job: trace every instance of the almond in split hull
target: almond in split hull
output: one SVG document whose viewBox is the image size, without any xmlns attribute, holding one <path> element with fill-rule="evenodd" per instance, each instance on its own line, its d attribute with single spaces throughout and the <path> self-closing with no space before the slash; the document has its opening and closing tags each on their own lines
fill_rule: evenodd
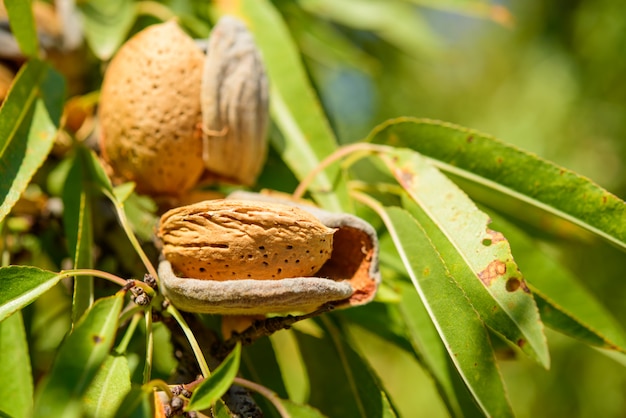
<svg viewBox="0 0 626 418">
<path fill-rule="evenodd" d="M 266 280 L 313 276 L 332 255 L 334 229 L 325 226 L 314 216 L 299 208 L 275 203 L 229 200 L 204 201 L 203 202 L 170 210 L 162 216 L 158 233 L 163 243 L 163 254 L 177 272 L 186 277 L 208 280 L 228 280 L 245 279 Z"/>
</svg>

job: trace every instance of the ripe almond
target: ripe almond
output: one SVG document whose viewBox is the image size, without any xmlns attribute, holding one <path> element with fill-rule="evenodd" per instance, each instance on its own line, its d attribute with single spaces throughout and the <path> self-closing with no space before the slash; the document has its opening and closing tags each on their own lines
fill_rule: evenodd
<svg viewBox="0 0 626 418">
<path fill-rule="evenodd" d="M 203 202 L 170 210 L 162 216 L 158 233 L 163 243 L 162 253 L 175 270 L 186 277 L 215 281 L 246 279 L 266 280 L 313 276 L 331 256 L 334 230 L 325 226 L 313 215 L 299 208 L 276 203 L 228 199 Z"/>
<path fill-rule="evenodd" d="M 104 157 L 118 175 L 127 180 L 134 181 L 139 192 L 148 194 L 179 195 L 195 185 L 204 168 L 201 135 L 197 127 L 201 118 L 199 90 L 201 83 L 204 56 L 193 40 L 182 31 L 174 21 L 150 26 L 139 33 L 122 46 L 109 65 L 103 81 L 99 113 L 101 128 L 100 146 Z"/>
<path fill-rule="evenodd" d="M 251 34 L 243 23 L 231 16 L 224 16 L 218 22 L 211 32 L 203 74 L 201 95 L 202 121 L 204 132 L 204 160 L 210 176 L 222 177 L 246 185 L 253 185 L 264 164 L 267 152 L 267 143 L 266 134 L 269 117 L 268 92 L 268 83 L 261 57 Z"/>
</svg>

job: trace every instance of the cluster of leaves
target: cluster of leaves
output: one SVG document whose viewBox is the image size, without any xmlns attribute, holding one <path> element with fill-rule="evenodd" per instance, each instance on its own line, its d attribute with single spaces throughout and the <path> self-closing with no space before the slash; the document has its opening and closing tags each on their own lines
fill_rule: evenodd
<svg viewBox="0 0 626 418">
<path fill-rule="evenodd" d="M 446 123 L 409 117 L 391 120 L 375 128 L 364 141 L 340 148 L 300 62 L 299 52 L 282 17 L 268 0 L 217 3 L 214 12 L 235 14 L 245 19 L 261 50 L 271 82 L 272 154 L 258 186 L 292 192 L 295 181 L 303 182 L 294 195 L 308 194 L 325 209 L 357 213 L 377 227 L 380 236 L 383 283 L 376 301 L 363 307 L 327 314 L 244 348 L 237 348 L 211 373 L 194 335 L 174 306 L 163 311 L 182 327 L 206 379 L 197 387 L 185 408 L 199 411 L 215 404 L 214 415 L 229 416 L 220 398 L 234 381 L 265 394 L 259 400 L 269 416 L 397 416 L 391 396 L 376 375 L 352 330 L 363 328 L 411 355 L 431 376 L 450 416 L 509 416 L 513 413 L 498 366 L 498 352 L 522 353 L 547 369 L 550 361 L 544 326 L 578 339 L 626 363 L 626 334 L 609 312 L 534 243 L 533 236 L 510 219 L 520 219 L 552 233 L 572 237 L 600 237 L 622 249 L 626 248 L 626 204 L 588 179 L 483 134 Z M 10 416 L 120 416 L 153 414 L 153 390 L 172 391 L 164 381 L 174 368 L 168 330 L 152 323 L 152 313 L 161 311 L 161 300 L 148 285 L 118 277 L 159 277 L 152 266 L 155 254 L 150 239 L 156 205 L 148 197 L 135 195 L 129 183 L 113 187 L 94 152 L 77 140 L 59 161 L 49 154 L 60 130 L 65 99 L 64 78 L 46 62 L 37 58 L 39 49 L 29 2 L 6 1 L 11 22 L 27 22 L 13 32 L 28 60 L 18 74 L 0 111 L 0 219 L 4 220 L 3 266 L 0 271 L 0 353 L 16 361 L 1 363 L 0 412 Z M 18 230 L 19 200 L 30 185 L 46 183 L 35 175 L 39 169 L 48 173 L 63 204 L 61 227 L 26 250 L 46 256 L 22 258 L 10 241 L 37 234 L 32 227 Z M 87 42 L 99 58 L 108 59 L 124 39 L 137 17 L 131 2 L 82 2 Z M 57 295 L 53 302 L 71 299 L 55 317 L 72 313 L 52 351 L 59 350 L 42 370 L 31 371 L 37 339 L 31 326 L 24 328 L 24 318 L 51 315 L 52 305 L 35 305 L 73 276 L 73 296 Z M 118 216 L 120 234 L 105 245 L 102 221 L 112 211 Z M 181 14 L 180 19 L 192 33 L 206 35 L 208 25 L 201 17 Z M 133 284 L 152 298 L 145 307 L 131 301 L 127 293 Z M 55 246 L 64 241 L 74 269 L 59 271 L 63 257 Z M 523 249 L 530 271 L 520 271 L 510 247 Z M 309 395 L 304 397 L 291 375 L 295 371 L 306 374 Z M 118 292 L 93 282 L 96 277 L 124 285 Z M 217 333 L 215 318 L 202 317 L 203 323 Z M 174 13 L 165 6 L 157 9 L 161 18 Z M 95 253 L 108 244 L 115 256 Z M 489 229 L 490 218 L 496 221 L 499 232 Z M 256 383 L 235 377 L 237 372 Z"/>
</svg>

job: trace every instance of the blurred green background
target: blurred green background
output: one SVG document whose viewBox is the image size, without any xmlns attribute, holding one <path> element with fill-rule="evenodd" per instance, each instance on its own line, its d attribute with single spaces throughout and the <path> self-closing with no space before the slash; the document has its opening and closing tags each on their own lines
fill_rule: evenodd
<svg viewBox="0 0 626 418">
<path fill-rule="evenodd" d="M 406 115 L 437 119 L 477 129 L 585 175 L 622 198 L 626 197 L 624 166 L 626 159 L 626 13 L 621 2 L 606 0 L 517 0 L 494 2 L 452 0 L 432 1 L 301 0 L 297 2 L 275 1 L 293 32 L 322 102 L 342 144 L 363 139 L 375 125 L 387 119 Z M 522 358 L 500 362 L 513 408 L 520 417 L 626 417 L 626 367 L 573 340 L 548 330 L 552 359 L 551 371 L 546 371 Z M 625 254 L 601 242 L 569 242 L 534 231 L 545 250 L 564 265 L 615 314 L 621 323 L 626 323 Z M 369 357 L 404 416 L 447 416 L 429 380 L 407 355 L 359 329 L 356 333 Z M 518 251 L 520 268 L 524 271 L 523 257 Z"/>
</svg>

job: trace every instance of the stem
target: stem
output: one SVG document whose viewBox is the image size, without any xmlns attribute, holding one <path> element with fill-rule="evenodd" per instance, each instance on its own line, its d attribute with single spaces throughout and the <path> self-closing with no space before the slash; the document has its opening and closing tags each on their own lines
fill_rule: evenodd
<svg viewBox="0 0 626 418">
<path fill-rule="evenodd" d="M 134 314 L 132 319 L 122 339 L 118 345 L 115 349 L 115 352 L 119 354 L 125 354 L 127 348 L 141 318 L 142 315 Z"/>
<path fill-rule="evenodd" d="M 146 307 L 136 305 L 134 306 L 131 305 L 131 307 L 124 310 L 121 314 L 119 319 L 119 323 L 122 324 L 126 322 L 130 317 L 134 317 L 134 315 L 144 311 Z"/>
<path fill-rule="evenodd" d="M 149 274 L 153 276 L 158 282 L 158 275 L 154 267 L 140 245 L 126 217 L 122 204 L 120 204 L 114 196 L 106 190 L 102 190 L 113 203 L 121 225 L 128 238 L 147 270 Z"/>
<path fill-rule="evenodd" d="M 154 389 L 161 390 L 166 393 L 169 399 L 170 399 L 174 396 L 173 395 L 169 386 L 166 382 L 160 379 L 155 379 L 144 383 L 143 387 L 144 389 L 148 389 L 151 391 Z"/>
<path fill-rule="evenodd" d="M 110 273 L 93 269 L 74 269 L 70 270 L 63 270 L 58 274 L 63 277 L 90 276 L 102 278 L 117 284 L 121 286 L 125 286 L 127 282 L 126 280 Z"/>
<path fill-rule="evenodd" d="M 152 309 L 150 308 L 145 310 L 144 314 L 146 326 L 146 356 L 144 365 L 143 378 L 144 384 L 150 381 L 152 367 L 153 355 L 153 351 L 154 341 L 152 329 Z"/>
<path fill-rule="evenodd" d="M 363 155 L 357 158 L 351 159 L 351 164 L 355 162 L 359 159 L 371 154 L 376 153 L 383 152 L 389 149 L 389 147 L 367 143 L 357 143 L 341 147 L 321 161 L 300 183 L 294 192 L 292 197 L 296 200 L 302 198 L 305 192 L 313 181 L 316 176 L 333 163 L 353 153 L 361 152 Z"/>
<path fill-rule="evenodd" d="M 280 399 L 277 394 L 264 386 L 240 377 L 234 377 L 233 383 L 237 385 L 253 391 L 258 393 L 270 401 L 277 411 L 282 418 L 291 418 L 291 415 L 289 413 L 279 401 Z"/>
<path fill-rule="evenodd" d="M 186 337 L 193 351 L 203 376 L 203 377 L 208 378 L 211 373 L 203 353 L 193 333 L 184 319 L 178 310 L 171 304 L 167 307 L 166 312 L 169 313 L 177 321 Z"/>
</svg>

